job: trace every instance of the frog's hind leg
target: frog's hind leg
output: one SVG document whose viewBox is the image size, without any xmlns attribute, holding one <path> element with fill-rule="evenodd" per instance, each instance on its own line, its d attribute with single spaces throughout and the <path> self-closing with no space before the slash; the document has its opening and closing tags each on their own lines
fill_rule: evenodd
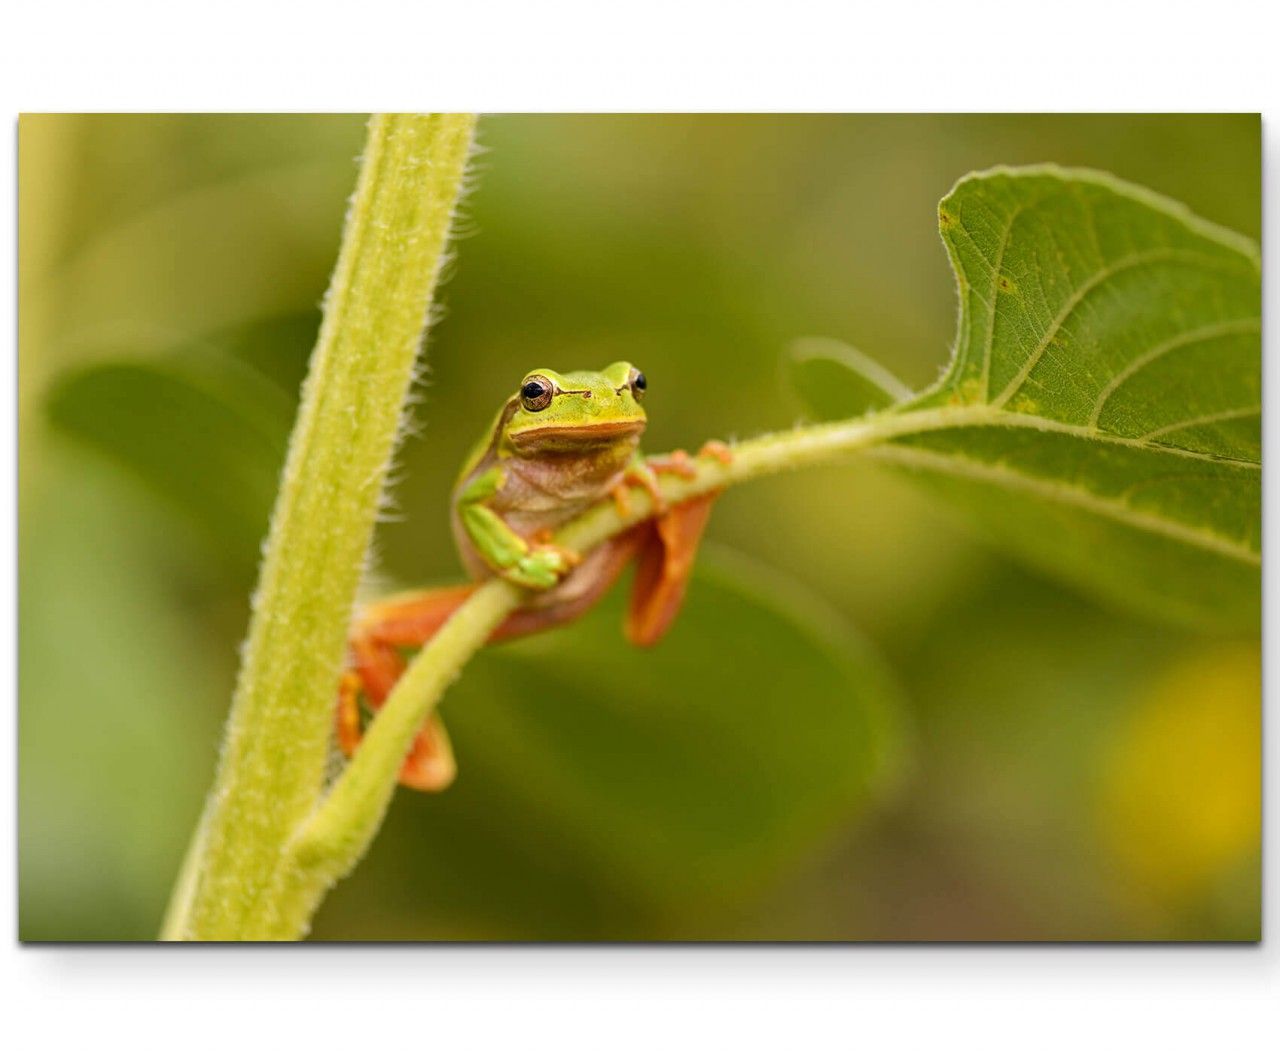
<svg viewBox="0 0 1280 1054">
<path fill-rule="evenodd" d="M 711 508 L 719 494 L 718 490 L 671 507 L 666 507 L 656 486 L 657 475 L 667 473 L 690 479 L 697 475 L 695 460 L 681 449 L 668 455 L 649 459 L 645 464 L 649 480 L 636 480 L 650 490 L 658 516 L 649 524 L 640 546 L 636 572 L 625 629 L 629 640 L 640 646 L 652 646 L 666 633 L 680 609 Z M 734 459 L 731 449 L 722 442 L 708 441 L 699 451 L 697 458 L 711 458 L 727 466 Z"/>
<path fill-rule="evenodd" d="M 350 640 L 351 667 L 344 673 L 340 686 L 337 719 L 337 740 L 347 757 L 353 756 L 362 737 L 360 706 L 361 692 L 372 709 L 380 709 L 406 667 L 399 648 L 423 646 L 475 589 L 471 585 L 404 594 L 370 606 L 360 614 Z M 436 791 L 445 789 L 456 776 L 456 765 L 447 733 L 438 716 L 433 714 L 420 730 L 405 759 L 399 776 L 401 783 L 419 790 Z"/>
<path fill-rule="evenodd" d="M 346 756 L 353 757 L 362 737 L 360 702 L 362 692 L 370 708 L 379 710 L 406 668 L 400 649 L 423 647 L 478 587 L 471 585 L 404 593 L 366 607 L 358 618 L 349 643 L 351 665 L 341 681 L 337 719 L 338 742 Z M 598 547 L 559 586 L 535 599 L 531 605 L 514 611 L 491 635 L 490 643 L 522 636 L 576 620 L 601 599 L 639 549 L 642 531 L 639 527 Z M 400 772 L 400 782 L 417 790 L 432 791 L 444 790 L 456 776 L 456 766 L 447 734 L 438 716 L 433 714 L 418 734 Z"/>
<path fill-rule="evenodd" d="M 674 505 L 649 524 L 646 538 L 640 548 L 625 629 L 629 641 L 640 646 L 650 646 L 657 643 L 670 627 L 681 607 L 702 535 L 718 492 Z"/>
</svg>

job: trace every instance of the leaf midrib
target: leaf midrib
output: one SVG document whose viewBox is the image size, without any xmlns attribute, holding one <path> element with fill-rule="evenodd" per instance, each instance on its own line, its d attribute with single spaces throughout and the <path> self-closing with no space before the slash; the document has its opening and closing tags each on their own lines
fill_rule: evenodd
<svg viewBox="0 0 1280 1054">
<path fill-rule="evenodd" d="M 1123 502 L 1088 489 L 1020 470 L 1005 463 L 995 464 L 952 453 L 920 450 L 881 442 L 867 451 L 879 458 L 942 471 L 961 478 L 978 478 L 1035 493 L 1040 497 L 1090 511 L 1139 530 L 1157 534 L 1255 566 L 1260 566 L 1260 553 L 1243 542 L 1149 511 L 1136 509 Z M 885 415 L 883 440 L 978 427 L 995 427 L 1062 434 L 1084 441 L 1123 446 L 1165 456 L 1174 456 L 1249 471 L 1260 471 L 1260 462 L 1208 454 L 1021 413 L 1004 410 L 986 403 L 966 406 L 933 408 Z"/>
<path fill-rule="evenodd" d="M 868 451 L 881 460 L 945 472 L 955 477 L 999 484 L 1009 489 L 1033 493 L 1040 498 L 1087 511 L 1135 529 L 1162 536 L 1256 567 L 1261 567 L 1261 555 L 1247 546 L 1218 534 L 1149 512 L 1145 512 L 1088 490 L 1019 471 L 1005 464 L 993 464 L 942 452 L 920 450 L 906 447 L 885 445 Z"/>
<path fill-rule="evenodd" d="M 1005 410 L 990 404 L 971 404 L 967 406 L 945 407 L 899 413 L 894 419 L 903 427 L 893 429 L 895 436 L 970 427 L 1000 427 L 1062 434 L 1085 440 L 1128 447 L 1159 454 L 1215 463 L 1256 471 L 1262 470 L 1259 461 L 1214 454 L 1151 441 L 1142 437 L 1127 437 L 1092 426 L 1078 425 L 1026 413 Z M 1183 421 L 1181 427 L 1190 426 Z"/>
</svg>

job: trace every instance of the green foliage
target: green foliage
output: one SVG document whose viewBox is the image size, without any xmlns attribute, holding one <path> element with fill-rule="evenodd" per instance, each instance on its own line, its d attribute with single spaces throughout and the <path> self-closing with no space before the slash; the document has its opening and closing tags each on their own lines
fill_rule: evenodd
<svg viewBox="0 0 1280 1054">
<path fill-rule="evenodd" d="M 855 348 L 828 338 L 803 338 L 793 343 L 784 359 L 787 380 L 798 395 L 822 420 L 838 420 L 864 412 L 883 409 L 911 398 L 912 391 L 880 364 Z"/>
<path fill-rule="evenodd" d="M 1051 571 L 1163 619 L 1241 628 L 1256 624 L 1260 576 L 1260 269 L 1256 247 L 1243 238 L 1199 220 L 1177 204 L 1098 173 L 1035 168 L 995 171 L 965 178 L 939 206 L 940 228 L 956 271 L 961 311 L 954 355 L 944 378 L 927 392 L 894 408 L 904 416 L 935 409 L 936 419 L 877 450 L 877 456 L 927 473 L 1007 545 Z"/>
<path fill-rule="evenodd" d="M 229 669 L 207 640 L 217 629 L 193 633 L 194 619 L 173 616 L 174 595 L 206 595 L 228 565 L 209 563 L 208 545 L 190 546 L 190 536 L 120 473 L 62 448 L 43 468 L 53 487 L 24 502 L 24 511 L 44 527 L 24 533 L 19 597 L 24 653 L 18 676 L 23 709 L 19 726 L 19 791 L 24 810 L 19 832 L 23 940 L 95 940 L 152 939 L 201 801 L 207 791 L 231 682 Z M 175 743 L 193 743 L 195 752 L 174 749 Z M 247 588 L 248 573 L 233 578 Z"/>
<path fill-rule="evenodd" d="M 155 493 L 179 508 L 225 563 L 241 573 L 254 563 L 278 484 L 294 401 L 257 371 L 206 347 L 184 350 L 164 359 L 101 363 L 63 375 L 50 391 L 47 408 L 53 425 L 130 470 Z"/>
<path fill-rule="evenodd" d="M 321 911 L 315 935 L 328 938 L 850 937 L 1223 935 L 1221 885 L 1176 911 L 1115 902 L 1115 875 L 1093 829 L 1089 777 L 1133 686 L 1199 643 L 1178 631 L 1098 609 L 1005 561 L 1037 532 L 1084 564 L 1073 579 L 1104 590 L 1098 555 L 1077 542 L 1070 511 L 1036 496 L 997 513 L 1007 490 L 930 471 L 934 484 L 979 492 L 974 513 L 1009 543 L 978 549 L 910 478 L 869 464 L 778 476 L 720 500 L 709 533 L 784 569 L 785 578 L 720 563 L 697 579 L 673 635 L 653 654 L 629 650 L 616 633 L 619 599 L 574 628 L 480 653 L 444 703 L 462 766 L 458 784 L 445 796 L 396 795 L 382 839 Z M 28 220 L 29 190 L 69 185 L 30 167 L 37 155 L 23 139 L 23 253 L 42 230 L 57 235 L 57 271 L 23 267 L 22 381 L 60 373 L 58 424 L 128 467 L 184 516 L 168 518 L 104 461 L 65 451 L 23 427 L 40 501 L 22 495 L 22 936 L 147 939 L 215 752 L 251 577 L 267 515 L 257 482 L 232 495 L 214 479 L 224 471 L 273 480 L 281 455 L 244 437 L 244 466 L 217 447 L 263 387 L 227 361 L 237 357 L 295 391 L 361 134 L 358 118 L 98 118 L 62 120 L 77 212 L 61 228 Z M 1240 118 L 494 118 L 485 118 L 489 162 L 468 210 L 478 231 L 449 287 L 447 322 L 434 335 L 423 441 L 401 451 L 393 518 L 379 527 L 377 567 L 403 584 L 458 577 L 442 501 L 478 421 L 531 360 L 572 367 L 628 356 L 653 379 L 650 450 L 787 426 L 795 409 L 777 396 L 776 351 L 801 331 L 845 332 L 914 384 L 933 374 L 954 319 L 944 254 L 921 206 L 958 173 L 1004 159 L 1064 158 L 1123 171 L 1250 233 L 1257 231 L 1257 121 Z M 788 725 L 741 764 L 715 746 L 755 700 L 721 692 L 720 663 L 662 664 L 704 633 L 723 631 L 778 619 L 769 671 L 781 680 L 802 664 L 818 700 L 782 698 L 830 737 Z M 861 748 L 894 741 L 873 714 L 898 709 L 895 688 L 858 693 L 882 666 L 849 637 L 850 618 L 892 656 L 920 734 L 912 778 L 887 821 L 861 826 L 878 786 Z M 833 356 L 811 342 L 802 356 L 831 420 L 865 412 L 879 398 Z M 639 727 L 644 753 L 682 793 L 645 801 L 599 774 Z M 605 676 L 587 693 L 566 675 L 586 647 Z M 1151 558 L 1157 539 L 1136 533 L 1133 554 L 1111 551 L 1110 574 Z M 302 342 L 260 320 L 276 311 L 310 312 Z M 800 579 L 833 605 L 774 603 Z M 750 845 L 715 837 L 735 795 L 748 819 L 726 829 Z M 823 647 L 851 654 L 844 688 Z M 660 728 L 635 719 L 631 698 L 663 715 Z M 177 181 L 175 188 L 138 182 L 140 168 Z M 138 391 L 94 399 L 127 377 Z M 1230 912 L 1257 919 L 1249 893 Z M 108 365 L 101 373 L 68 373 L 88 360 Z M 203 489 L 242 504 L 219 511 Z M 147 433 L 167 438 L 134 456 Z M 1221 603 L 1206 592 L 1194 615 Z M 748 763 L 773 775 L 753 783 Z M 831 760 L 847 747 L 848 772 Z"/>
</svg>

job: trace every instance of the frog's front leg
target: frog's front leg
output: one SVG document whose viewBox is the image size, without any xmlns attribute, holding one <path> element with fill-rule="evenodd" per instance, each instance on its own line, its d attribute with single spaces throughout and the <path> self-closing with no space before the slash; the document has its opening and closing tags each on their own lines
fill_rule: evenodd
<svg viewBox="0 0 1280 1054">
<path fill-rule="evenodd" d="M 468 536 L 483 559 L 499 575 L 524 588 L 544 590 L 554 587 L 581 559 L 578 555 L 567 549 L 551 544 L 531 544 L 514 530 L 487 503 L 501 488 L 505 479 L 502 467 L 494 466 L 471 481 L 458 496 L 458 514 Z"/>
<path fill-rule="evenodd" d="M 697 472 L 694 462 L 698 459 L 709 458 L 729 466 L 733 461 L 733 452 L 729 446 L 718 440 L 708 440 L 699 450 L 695 458 L 691 458 L 684 449 L 678 449 L 667 455 L 650 458 L 647 463 L 655 475 L 664 473 L 678 476 L 685 479 L 696 478 Z"/>
<path fill-rule="evenodd" d="M 632 486 L 641 486 L 650 496 L 655 514 L 659 517 L 665 516 L 669 508 L 660 489 L 659 478 L 661 474 L 675 475 L 685 479 L 695 478 L 697 474 L 695 462 L 684 450 L 678 449 L 669 454 L 646 458 L 638 452 L 625 471 L 622 479 L 611 493 L 619 514 L 624 517 L 629 516 L 631 507 L 628 490 Z M 718 440 L 709 440 L 700 449 L 696 458 L 711 458 L 725 465 L 732 464 L 733 455 L 730 447 Z"/>
</svg>

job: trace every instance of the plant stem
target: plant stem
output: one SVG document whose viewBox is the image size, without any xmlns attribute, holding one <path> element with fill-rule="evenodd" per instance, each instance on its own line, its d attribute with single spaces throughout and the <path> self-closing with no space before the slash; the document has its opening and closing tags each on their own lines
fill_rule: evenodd
<svg viewBox="0 0 1280 1054">
<path fill-rule="evenodd" d="M 398 705 L 384 707 L 371 725 L 355 755 L 327 799 L 291 846 L 289 876 L 290 888 L 284 900 L 302 913 L 297 922 L 305 923 L 331 885 L 355 867 L 378 831 L 394 790 L 398 771 L 410 744 L 427 715 L 472 656 L 509 613 L 521 603 L 525 591 L 496 578 L 474 593 L 422 650 L 395 687 Z"/>
<path fill-rule="evenodd" d="M 285 849 L 320 800 L 329 753 L 335 695 L 352 608 L 444 252 L 475 127 L 472 115 L 374 116 L 295 427 L 268 538 L 250 627 L 215 784 L 184 892 L 178 891 L 164 936 L 177 939 L 289 939 L 304 931 L 307 915 L 286 897 L 297 893 Z"/>
</svg>

